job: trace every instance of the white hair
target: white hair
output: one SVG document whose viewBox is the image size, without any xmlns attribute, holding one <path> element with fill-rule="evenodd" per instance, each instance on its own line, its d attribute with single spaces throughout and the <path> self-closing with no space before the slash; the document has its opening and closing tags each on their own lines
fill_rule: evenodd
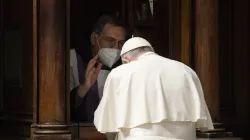
<svg viewBox="0 0 250 140">
<path fill-rule="evenodd" d="M 153 51 L 150 47 L 146 46 L 142 47 L 140 47 L 132 50 L 128 52 L 127 52 L 121 56 L 122 59 L 126 58 L 131 60 L 135 60 L 141 55 L 147 52 L 153 52 Z"/>
</svg>

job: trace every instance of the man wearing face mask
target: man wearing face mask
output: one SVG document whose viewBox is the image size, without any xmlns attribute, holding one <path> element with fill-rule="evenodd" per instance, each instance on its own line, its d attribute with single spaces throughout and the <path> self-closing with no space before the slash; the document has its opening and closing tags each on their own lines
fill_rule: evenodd
<svg viewBox="0 0 250 140">
<path fill-rule="evenodd" d="M 93 58 L 89 62 L 88 64 L 84 64 L 80 56 L 76 53 L 74 49 L 71 49 L 70 56 L 71 58 L 70 63 L 71 67 L 70 72 L 71 108 L 71 117 L 72 121 L 93 122 L 94 116 L 94 112 L 96 109 L 102 96 L 103 88 L 106 78 L 112 68 L 116 67 L 119 63 L 120 59 L 119 54 L 120 54 L 120 50 L 125 41 L 126 35 L 126 31 L 123 25 L 118 20 L 111 16 L 103 15 L 105 16 L 100 17 L 95 25 L 91 34 L 90 39 L 92 47 L 92 54 Z"/>
</svg>

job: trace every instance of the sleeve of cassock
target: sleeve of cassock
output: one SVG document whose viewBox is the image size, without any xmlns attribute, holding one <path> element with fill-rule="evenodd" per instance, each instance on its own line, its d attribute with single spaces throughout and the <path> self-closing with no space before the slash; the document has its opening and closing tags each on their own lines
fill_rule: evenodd
<svg viewBox="0 0 250 140">
<path fill-rule="evenodd" d="M 103 96 L 99 105 L 95 112 L 94 119 L 94 124 L 98 131 L 102 133 L 113 132 L 118 132 L 118 128 L 116 128 L 116 117 L 117 95 L 119 87 L 117 87 L 118 85 L 119 80 L 112 71 L 111 71 L 106 80 L 103 92 Z"/>
<path fill-rule="evenodd" d="M 196 86 L 196 88 L 198 91 L 200 98 L 201 99 L 203 100 L 206 110 L 207 114 L 207 119 L 206 121 L 201 123 L 200 121 L 197 122 L 196 127 L 199 129 L 204 129 L 213 130 L 214 128 L 210 113 L 209 112 L 204 96 L 204 91 L 203 93 L 202 85 L 199 78 L 196 73 L 192 70 L 191 72 L 192 78 Z"/>
</svg>

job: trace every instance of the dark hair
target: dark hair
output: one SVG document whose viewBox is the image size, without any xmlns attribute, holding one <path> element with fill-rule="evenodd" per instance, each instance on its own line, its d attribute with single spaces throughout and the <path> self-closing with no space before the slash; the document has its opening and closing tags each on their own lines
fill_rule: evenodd
<svg viewBox="0 0 250 140">
<path fill-rule="evenodd" d="M 128 29 L 123 22 L 120 21 L 117 16 L 108 14 L 105 14 L 101 16 L 97 21 L 94 26 L 92 31 L 96 33 L 97 34 L 101 34 L 99 33 L 103 32 L 104 27 L 106 24 L 110 24 L 116 26 L 123 27 L 125 29 L 126 35 L 126 39 L 129 35 L 129 33 Z"/>
</svg>

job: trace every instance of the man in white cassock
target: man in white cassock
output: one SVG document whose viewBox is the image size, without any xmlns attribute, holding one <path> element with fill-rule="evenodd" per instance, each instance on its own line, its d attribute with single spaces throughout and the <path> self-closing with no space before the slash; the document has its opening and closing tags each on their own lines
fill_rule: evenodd
<svg viewBox="0 0 250 140">
<path fill-rule="evenodd" d="M 116 138 L 118 140 L 196 140 L 196 128 L 201 129 L 214 129 L 210 115 L 205 101 L 201 84 L 198 77 L 194 71 L 183 63 L 162 57 L 156 54 L 150 43 L 145 39 L 138 37 L 134 37 L 125 42 L 120 55 L 124 64 L 116 68 L 111 71 L 105 83 L 103 97 L 96 111 L 95 112 L 94 123 L 99 132 L 108 134 L 111 133 L 117 133 Z"/>
</svg>

